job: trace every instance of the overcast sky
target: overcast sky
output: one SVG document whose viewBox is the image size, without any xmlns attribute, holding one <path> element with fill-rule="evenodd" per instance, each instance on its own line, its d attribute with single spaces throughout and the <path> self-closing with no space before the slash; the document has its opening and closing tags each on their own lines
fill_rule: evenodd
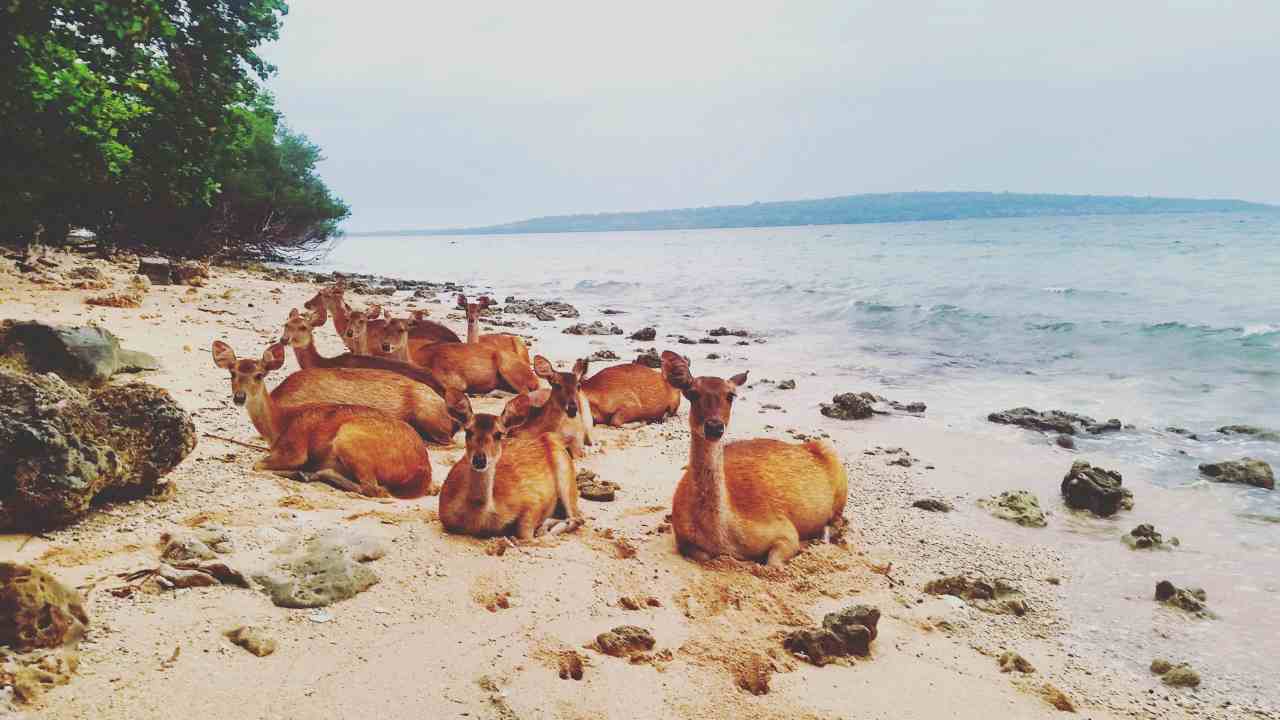
<svg viewBox="0 0 1280 720">
<path fill-rule="evenodd" d="M 323 177 L 354 208 L 347 230 L 480 225 L 551 214 L 652 209 L 908 190 L 980 190 L 1227 197 L 1280 203 L 1280 0 L 1193 2 L 1129 0 L 1035 0 L 711 2 L 406 2 L 294 0 L 279 40 L 264 53 L 280 70 L 270 83 L 289 122 L 324 147 Z"/>
</svg>

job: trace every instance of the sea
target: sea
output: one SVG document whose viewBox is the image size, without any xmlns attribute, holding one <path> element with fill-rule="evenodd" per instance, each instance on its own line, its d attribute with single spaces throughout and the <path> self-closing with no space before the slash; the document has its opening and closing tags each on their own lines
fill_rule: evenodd
<svg viewBox="0 0 1280 720">
<path fill-rule="evenodd" d="M 758 361 L 776 375 L 800 378 L 788 409 L 817 418 L 817 406 L 837 392 L 866 390 L 898 400 L 928 403 L 920 432 L 971 438 L 970 448 L 1022 446 L 1037 459 L 1035 476 L 984 465 L 986 451 L 960 451 L 933 460 L 943 470 L 927 477 L 931 485 L 958 496 L 1030 486 L 1055 513 L 1046 531 L 1000 528 L 1012 538 L 1050 538 L 1077 570 L 1064 585 L 1075 643 L 1106 656 L 1116 670 L 1141 676 L 1154 655 L 1190 662 L 1239 705 L 1280 709 L 1274 672 L 1280 648 L 1280 491 L 1208 482 L 1198 464 L 1248 456 L 1268 461 L 1280 473 L 1280 442 L 1217 432 L 1223 426 L 1245 424 L 1280 432 L 1280 212 L 1017 218 L 801 227 L 510 235 L 358 237 L 339 241 L 317 268 L 460 283 L 480 293 L 569 302 L 583 310 L 584 319 L 615 321 L 628 333 L 645 325 L 658 328 L 657 347 L 689 350 L 669 336 L 704 337 L 712 327 L 744 328 L 767 343 L 746 348 L 724 347 L 729 360 Z M 1136 496 L 1136 509 L 1109 520 L 1085 519 L 1061 506 L 1057 485 L 1074 458 L 1117 469 Z M 988 413 L 1018 406 L 1065 410 L 1124 423 L 1124 431 L 1078 439 L 1075 452 L 1053 447 L 1051 437 L 988 422 Z M 1192 622 L 1157 607 L 1150 597 L 1157 579 L 1206 588 L 1217 619 Z M 1182 544 L 1172 551 L 1135 553 L 1117 539 L 1137 522 L 1149 522 Z M 695 374 L 729 367 L 694 363 Z M 972 523 L 993 523 L 971 508 Z M 968 471 L 945 472 L 947 462 Z"/>
</svg>

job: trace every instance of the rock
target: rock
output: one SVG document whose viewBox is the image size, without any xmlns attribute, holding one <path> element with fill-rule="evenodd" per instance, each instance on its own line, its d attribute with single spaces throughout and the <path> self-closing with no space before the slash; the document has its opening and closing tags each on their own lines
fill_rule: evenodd
<svg viewBox="0 0 1280 720">
<path fill-rule="evenodd" d="M 798 383 L 793 379 L 785 379 L 777 382 L 776 388 L 780 390 L 792 390 L 796 388 Z"/>
<path fill-rule="evenodd" d="M 1065 449 L 1075 449 L 1075 443 L 1074 439 L 1071 435 L 1061 434 L 1056 437 L 1055 441 L 1058 446 Z"/>
<path fill-rule="evenodd" d="M 1060 711 L 1074 713 L 1076 709 L 1070 698 L 1062 691 L 1051 684 L 1047 683 L 1041 689 L 1041 694 L 1046 702 Z"/>
<path fill-rule="evenodd" d="M 1229 425 L 1218 428 L 1218 432 L 1227 435 L 1245 435 L 1257 440 L 1280 442 L 1280 431 L 1277 431 L 1250 425 Z"/>
<path fill-rule="evenodd" d="M 1113 515 L 1120 509 L 1132 510 L 1133 506 L 1133 497 L 1131 491 L 1122 487 L 1122 476 L 1118 472 L 1095 467 L 1084 461 L 1075 461 L 1061 484 L 1061 491 L 1067 505 L 1074 509 L 1087 510 L 1100 517 L 1107 517 Z"/>
<path fill-rule="evenodd" d="M 578 335 L 609 335 L 622 334 L 623 331 L 615 324 L 597 320 L 588 324 L 581 323 L 575 324 L 565 328 L 562 332 L 565 334 Z"/>
<path fill-rule="evenodd" d="M 243 626 L 227 631 L 224 635 L 234 644 L 239 646 L 257 657 L 263 657 L 273 654 L 277 647 L 276 641 L 267 635 L 263 629 L 253 626 Z"/>
<path fill-rule="evenodd" d="M 913 464 L 913 461 L 911 457 L 906 455 L 902 455 L 890 461 L 886 464 L 910 468 Z"/>
<path fill-rule="evenodd" d="M 904 403 L 896 401 L 888 401 L 889 406 L 895 410 L 912 414 L 921 414 L 925 413 L 927 409 L 927 405 L 922 402 L 916 402 Z"/>
<path fill-rule="evenodd" d="M 1173 426 L 1165 427 L 1165 431 L 1174 434 L 1184 437 L 1191 440 L 1199 440 L 1198 435 L 1187 429 Z"/>
<path fill-rule="evenodd" d="M 82 265 L 74 268 L 67 273 L 69 277 L 79 279 L 95 281 L 101 281 L 105 280 L 105 275 L 99 268 L 91 265 Z"/>
<path fill-rule="evenodd" d="M 821 414 L 828 417 L 845 420 L 866 419 L 873 415 L 872 405 L 876 401 L 875 397 L 869 393 L 843 393 L 834 396 L 831 404 L 821 404 L 820 409 Z"/>
<path fill-rule="evenodd" d="M 593 362 L 607 360 L 617 360 L 621 358 L 613 351 L 606 349 L 594 351 L 588 358 L 588 360 Z"/>
<path fill-rule="evenodd" d="M 32 566 L 8 562 L 0 562 L 0 645 L 7 645 L 20 652 L 44 648 L 54 648 L 79 640 L 90 622 L 79 592 L 66 586 L 44 571 Z"/>
<path fill-rule="evenodd" d="M 161 479 L 190 453 L 197 443 L 192 418 L 162 389 L 141 383 L 112 386 L 82 394 L 54 375 L 32 376 L 0 369 L 0 469 L 0 489 L 0 530 L 43 530 L 66 525 L 86 515 L 96 498 L 124 499 L 152 495 L 166 488 Z"/>
<path fill-rule="evenodd" d="M 560 652 L 557 657 L 558 665 L 558 676 L 562 679 L 566 679 L 581 680 L 584 675 L 584 669 L 585 665 L 583 657 L 575 650 L 570 649 Z"/>
<path fill-rule="evenodd" d="M 707 333 L 712 337 L 720 337 L 729 336 L 746 338 L 750 336 L 750 333 L 744 329 L 737 329 L 731 330 L 722 326 L 711 330 Z"/>
<path fill-rule="evenodd" d="M 521 300 L 510 296 L 505 299 L 502 309 L 503 313 L 515 313 L 531 315 L 542 321 L 551 321 L 557 318 L 576 318 L 580 316 L 576 308 L 566 303 L 555 301 L 545 302 L 530 300 Z"/>
<path fill-rule="evenodd" d="M 323 607 L 355 596 L 378 582 L 379 578 L 371 569 L 360 563 L 360 558 L 372 559 L 386 553 L 374 538 L 338 531 L 305 542 L 298 553 L 277 563 L 271 572 L 255 575 L 254 580 L 262 585 L 275 604 L 282 607 L 299 608 Z"/>
<path fill-rule="evenodd" d="M 1170 538 L 1167 544 L 1162 535 L 1151 524 L 1140 524 L 1121 538 L 1132 549 L 1166 548 L 1180 544 L 1177 538 Z"/>
<path fill-rule="evenodd" d="M 163 257 L 154 256 L 140 258 L 137 273 L 146 276 L 153 285 L 169 285 L 174 283 L 173 267 L 170 261 Z"/>
<path fill-rule="evenodd" d="M 1156 601 L 1161 602 L 1169 606 L 1180 609 L 1201 618 L 1209 618 L 1214 616 L 1206 607 L 1207 593 L 1201 588 L 1179 588 L 1166 579 L 1157 583 L 1154 597 Z"/>
<path fill-rule="evenodd" d="M 209 574 L 193 568 L 179 569 L 162 563 L 157 572 L 157 576 L 168 583 L 170 587 L 181 588 L 207 587 L 219 584 L 218 580 Z"/>
<path fill-rule="evenodd" d="M 719 344 L 719 340 L 715 338 L 711 337 L 704 337 L 697 340 L 698 344 Z"/>
<path fill-rule="evenodd" d="M 661 603 L 656 597 L 650 596 L 621 596 L 618 601 L 618 606 L 626 610 L 636 611 L 651 608 L 661 607 Z"/>
<path fill-rule="evenodd" d="M 183 562 L 195 560 L 210 560 L 216 557 L 216 553 L 203 540 L 192 533 L 181 531 L 162 534 L 161 540 L 164 544 L 161 555 L 162 559 L 172 562 Z"/>
<path fill-rule="evenodd" d="M 1172 667 L 1161 675 L 1164 683 L 1172 687 L 1198 687 L 1201 683 L 1201 679 L 1197 672 L 1185 664 Z"/>
<path fill-rule="evenodd" d="M 876 638 L 880 611 L 876 608 L 864 605 L 856 605 L 825 616 L 821 628 L 803 628 L 787 634 L 783 641 L 784 648 L 818 666 L 826 665 L 835 659 L 852 655 L 867 657 L 870 653 L 870 643 Z"/>
<path fill-rule="evenodd" d="M 650 631 L 644 628 L 628 625 L 614 627 L 611 631 L 596 635 L 596 647 L 605 654 L 617 657 L 627 657 L 652 650 L 656 642 Z"/>
<path fill-rule="evenodd" d="M 9 355 L 21 352 L 27 366 L 34 372 L 55 372 L 70 382 L 83 382 L 96 386 L 102 385 L 114 374 L 159 369 L 159 362 L 153 357 L 144 353 L 123 349 L 117 337 L 106 329 L 90 326 L 65 326 L 49 325 L 39 322 L 23 322 L 9 325 L 0 333 L 0 353 Z"/>
<path fill-rule="evenodd" d="M 1173 668 L 1173 664 L 1166 660 L 1157 658 L 1153 660 L 1150 666 L 1150 671 L 1155 674 L 1160 675 L 1166 673 Z"/>
<path fill-rule="evenodd" d="M 1029 491 L 1023 490 L 1003 492 L 999 495 L 979 500 L 978 505 L 986 509 L 995 517 L 1007 520 L 1026 527 L 1045 527 L 1047 523 L 1044 511 L 1040 508 L 1037 497 Z"/>
<path fill-rule="evenodd" d="M 918 500 L 912 503 L 913 507 L 931 512 L 940 512 L 945 513 L 950 512 L 953 508 L 948 502 L 936 499 L 927 498 Z"/>
<path fill-rule="evenodd" d="M 580 496 L 584 499 L 599 502 L 612 502 L 615 498 L 615 493 L 621 486 L 614 482 L 599 479 L 596 473 L 590 470 L 583 469 L 578 471 L 576 478 Z"/>
<path fill-rule="evenodd" d="M 1266 461 L 1245 457 L 1240 460 L 1214 463 L 1207 463 L 1199 465 L 1199 471 L 1216 482 L 1245 484 L 1270 490 L 1275 489 L 1275 481 L 1272 469 Z"/>
<path fill-rule="evenodd" d="M 999 666 L 1002 673 L 1008 673 L 1014 671 L 1025 674 L 1030 674 L 1035 672 L 1034 666 L 1019 654 L 1013 651 L 1006 651 L 999 656 L 998 661 Z"/>
<path fill-rule="evenodd" d="M 692 345 L 697 344 L 697 341 L 682 335 L 678 335 L 677 338 L 677 343 L 680 344 Z"/>
<path fill-rule="evenodd" d="M 118 293 L 107 293 L 86 298 L 84 302 L 88 305 L 103 307 L 121 308 L 132 309 L 141 307 L 143 300 L 141 293 L 135 292 L 122 292 Z"/>
<path fill-rule="evenodd" d="M 717 360 L 722 357 L 717 353 L 709 353 L 706 357 L 706 359 L 711 360 Z"/>
<path fill-rule="evenodd" d="M 6 685 L 12 685 L 12 697 L 23 703 L 35 703 L 48 689 L 68 683 L 78 670 L 79 657 L 76 652 L 69 650 L 61 652 L 40 652 L 16 656 L 11 663 L 0 663 L 0 717 L 22 720 L 31 716 L 16 713 L 8 714 L 13 709 L 6 699 Z M 0 653 L 0 661 L 5 658 Z"/>
<path fill-rule="evenodd" d="M 1042 412 L 1026 407 L 1020 407 L 998 412 L 994 412 L 988 415 L 988 421 L 996 423 L 1014 425 L 1038 431 L 1066 435 L 1075 435 L 1081 432 L 1097 434 L 1122 430 L 1122 423 L 1117 419 L 1111 419 L 1101 424 L 1090 417 L 1058 410 L 1053 410 Z"/>
<path fill-rule="evenodd" d="M 660 369 L 662 364 L 660 355 L 655 348 L 651 348 L 641 352 L 637 357 L 634 362 L 651 368 Z"/>
<path fill-rule="evenodd" d="M 633 333 L 629 337 L 629 339 L 639 341 L 654 341 L 657 335 L 655 327 L 645 327 Z"/>
<path fill-rule="evenodd" d="M 207 263 L 197 261 L 184 261 L 173 266 L 171 276 L 177 284 L 198 287 L 203 287 L 210 276 L 210 269 Z"/>
<path fill-rule="evenodd" d="M 958 575 L 931 580 L 922 588 L 926 593 L 937 595 L 949 595 L 963 599 L 982 611 L 998 614 L 1011 614 L 1022 616 L 1031 611 L 1022 592 L 1007 581 L 999 578 L 992 580 L 980 579 L 971 579 L 963 575 Z"/>
</svg>

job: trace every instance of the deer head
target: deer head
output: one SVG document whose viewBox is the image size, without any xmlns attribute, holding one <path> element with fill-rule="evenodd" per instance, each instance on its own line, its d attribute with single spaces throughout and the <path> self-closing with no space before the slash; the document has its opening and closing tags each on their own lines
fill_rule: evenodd
<svg viewBox="0 0 1280 720">
<path fill-rule="evenodd" d="M 680 391 L 690 403 L 690 429 L 696 436 L 714 442 L 722 438 L 730 420 L 733 402 L 736 397 L 738 388 L 747 382 L 747 373 L 743 372 L 726 380 L 711 376 L 693 377 L 687 359 L 670 351 L 663 351 L 662 356 L 662 372 L 667 382 Z"/>
<path fill-rule="evenodd" d="M 288 318 L 285 323 L 281 338 L 281 342 L 292 347 L 302 349 L 309 346 L 314 342 L 313 329 L 322 326 L 325 322 L 323 307 L 319 313 L 311 312 L 302 315 L 296 308 L 291 310 Z"/>
<path fill-rule="evenodd" d="M 211 347 L 215 366 L 230 371 L 233 402 L 237 405 L 244 405 L 247 399 L 265 394 L 264 378 L 267 374 L 282 367 L 284 362 L 284 349 L 282 344 L 276 343 L 267 348 L 260 360 L 244 359 L 238 360 L 235 353 L 230 346 L 221 341 L 215 341 Z"/>
<path fill-rule="evenodd" d="M 461 424 L 466 434 L 466 452 L 464 457 L 475 471 L 483 471 L 497 466 L 502 454 L 502 443 L 509 431 L 524 423 L 530 413 L 530 404 L 527 395 L 518 395 L 506 404 L 500 416 L 489 414 L 474 414 L 467 396 L 452 388 L 447 388 L 445 400 L 450 415 Z"/>
<path fill-rule="evenodd" d="M 579 397 L 579 385 L 588 368 L 588 360 L 580 359 L 576 361 L 571 372 L 562 372 L 556 371 L 549 360 L 543 356 L 536 355 L 533 362 L 533 370 L 537 376 L 546 380 L 551 386 L 550 400 L 559 403 L 564 409 L 569 418 L 573 418 L 577 416 L 580 410 L 578 401 Z"/>
</svg>

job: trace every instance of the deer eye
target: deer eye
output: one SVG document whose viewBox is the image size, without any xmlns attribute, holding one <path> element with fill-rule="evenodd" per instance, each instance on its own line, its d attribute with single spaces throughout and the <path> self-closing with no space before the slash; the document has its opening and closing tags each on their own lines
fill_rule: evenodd
<svg viewBox="0 0 1280 720">
<path fill-rule="evenodd" d="M 495 432 L 493 435 L 493 439 L 496 441 L 501 441 L 503 438 L 503 433 L 501 432 Z"/>
</svg>

